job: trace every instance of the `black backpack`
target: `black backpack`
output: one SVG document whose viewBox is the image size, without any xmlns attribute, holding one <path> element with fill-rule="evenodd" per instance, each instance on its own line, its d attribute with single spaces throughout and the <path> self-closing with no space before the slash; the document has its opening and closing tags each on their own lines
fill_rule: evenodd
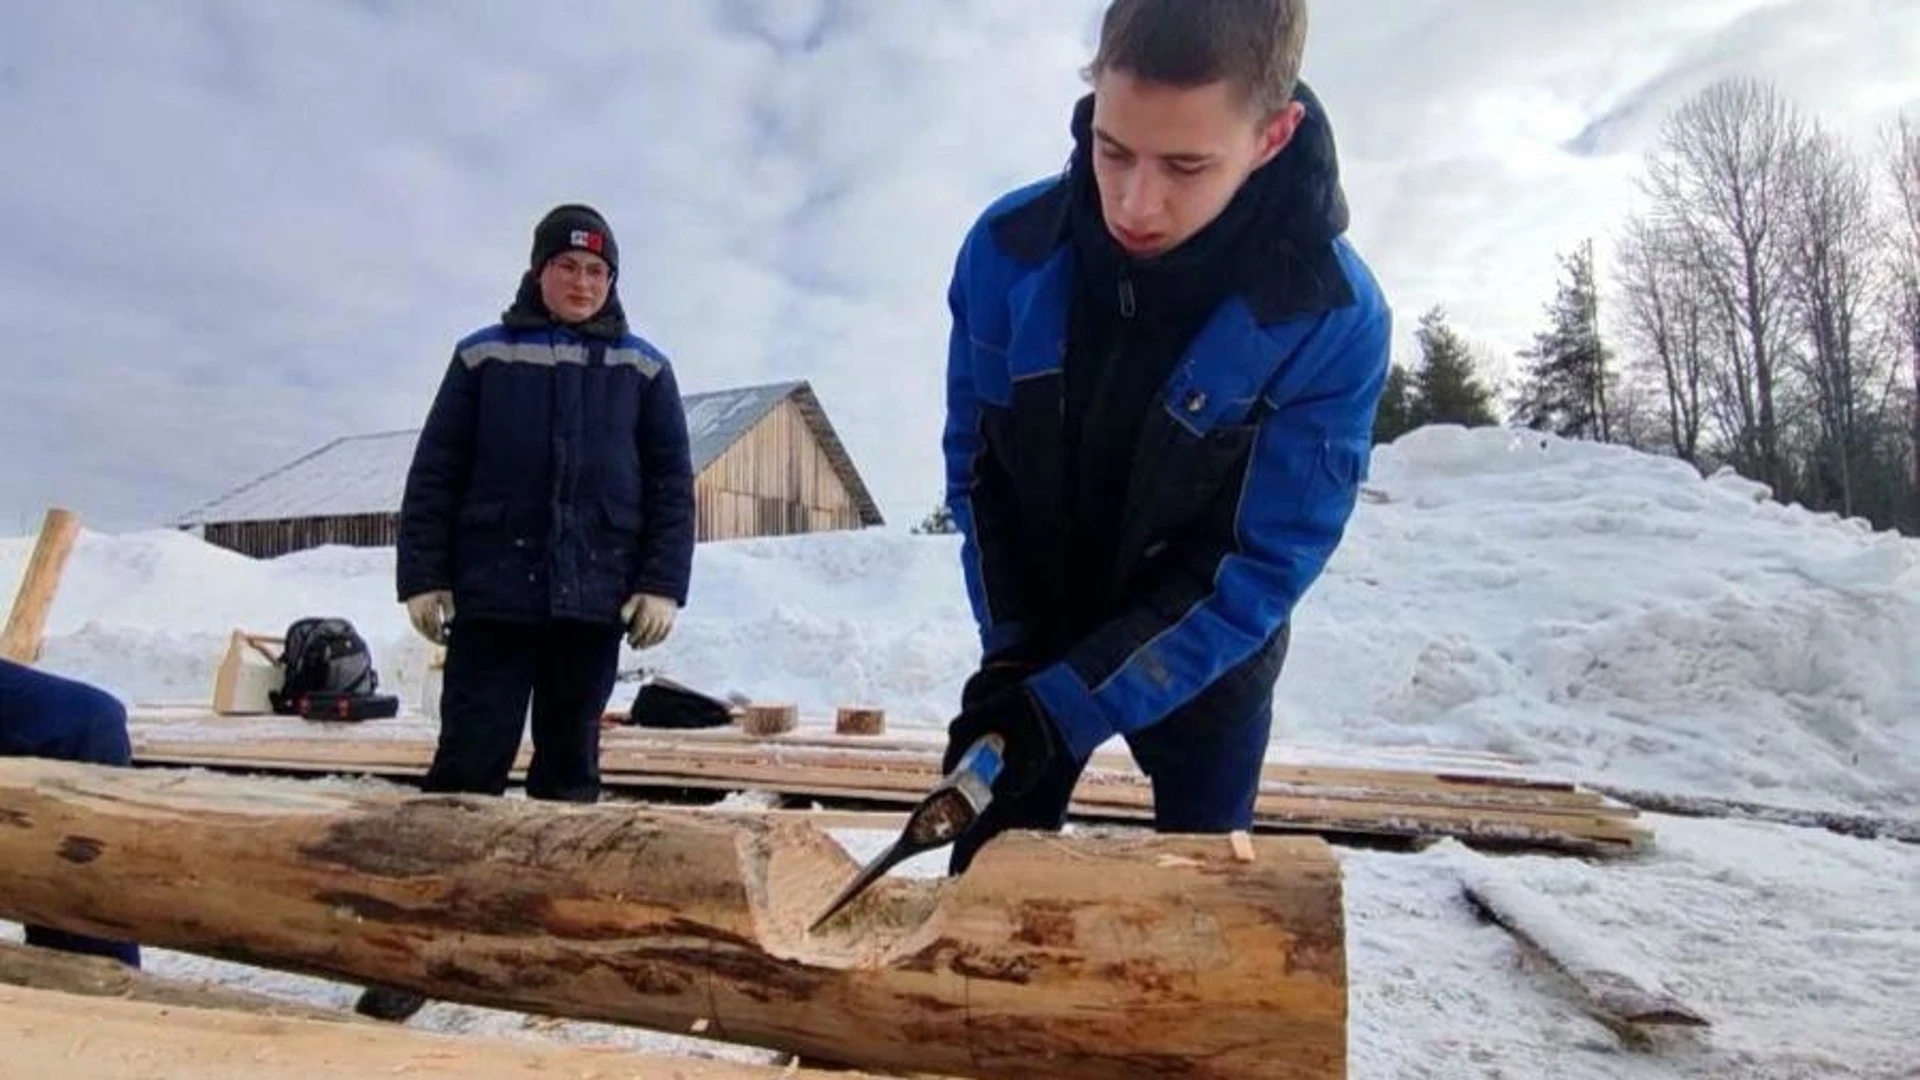
<svg viewBox="0 0 1920 1080">
<path fill-rule="evenodd" d="M 377 695 L 378 679 L 368 646 L 349 621 L 334 616 L 296 619 L 288 628 L 280 660 L 283 679 L 282 687 L 268 695 L 275 714 L 298 715 L 311 719 L 355 720 L 396 715 L 398 703 L 397 697 Z"/>
<path fill-rule="evenodd" d="M 732 715 L 727 703 L 665 679 L 655 678 L 640 688 L 625 720 L 628 725 L 650 728 L 689 729 L 723 727 L 732 724 Z"/>
</svg>

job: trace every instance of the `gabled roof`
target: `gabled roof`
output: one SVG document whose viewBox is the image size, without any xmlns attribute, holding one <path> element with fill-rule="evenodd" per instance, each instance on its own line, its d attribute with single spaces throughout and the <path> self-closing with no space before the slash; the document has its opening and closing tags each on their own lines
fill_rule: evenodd
<svg viewBox="0 0 1920 1080">
<path fill-rule="evenodd" d="M 419 429 L 341 437 L 197 508 L 172 522 L 175 526 L 394 513 L 399 508 Z M 683 398 L 694 473 L 700 473 L 785 400 L 792 400 L 849 492 L 865 526 L 883 524 L 881 513 L 807 381 L 800 380 L 687 395 Z"/>
</svg>

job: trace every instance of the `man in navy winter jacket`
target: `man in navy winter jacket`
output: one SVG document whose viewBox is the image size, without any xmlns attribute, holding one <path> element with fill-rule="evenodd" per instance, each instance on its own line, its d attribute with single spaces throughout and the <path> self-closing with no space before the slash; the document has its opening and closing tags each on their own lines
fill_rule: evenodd
<svg viewBox="0 0 1920 1080">
<path fill-rule="evenodd" d="M 504 792 L 531 702 L 533 752 L 525 787 L 532 798 L 594 803 L 600 795 L 599 720 L 613 684 L 622 630 L 636 649 L 662 642 L 687 596 L 694 541 L 694 501 L 687 428 L 673 369 L 660 351 L 630 331 L 617 291 L 618 250 L 608 222 L 590 207 L 569 204 L 551 210 L 536 226 L 529 268 L 501 322 L 460 340 L 419 439 L 402 498 L 396 588 L 420 634 L 447 645 L 438 746 L 423 787 L 429 792 Z M 376 987 L 361 998 L 361 1012 L 401 1019 L 421 1005 L 419 996 Z"/>
<path fill-rule="evenodd" d="M 1306 28 L 1305 0 L 1115 0 L 1106 11 L 1087 96 L 1072 116 L 1073 152 L 1064 174 L 1007 194 L 986 211 L 963 241 L 949 295 L 952 316 L 946 428 L 947 499 L 963 535 L 963 568 L 984 656 L 950 728 L 947 768 L 981 735 L 998 732 L 1008 743 L 994 804 L 952 853 L 957 873 L 991 837 L 1008 828 L 1058 828 L 1087 757 L 1110 736 L 1123 736 L 1154 788 L 1157 829 L 1217 833 L 1249 827 L 1293 610 L 1339 544 L 1366 469 L 1373 417 L 1387 371 L 1391 314 L 1378 286 L 1350 242 L 1330 122 L 1298 75 Z"/>
</svg>

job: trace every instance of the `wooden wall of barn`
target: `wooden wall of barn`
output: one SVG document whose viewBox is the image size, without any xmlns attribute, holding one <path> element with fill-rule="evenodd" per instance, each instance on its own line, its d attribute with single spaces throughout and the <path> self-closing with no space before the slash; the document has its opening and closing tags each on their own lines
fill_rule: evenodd
<svg viewBox="0 0 1920 1080">
<path fill-rule="evenodd" d="M 796 403 L 786 399 L 696 477 L 697 540 L 704 541 L 860 528 L 860 514 L 850 493 L 806 423 Z"/>
<path fill-rule="evenodd" d="M 782 402 L 696 477 L 696 540 L 707 541 L 859 528 L 863 525 L 855 500 L 804 419 L 799 406 L 790 399 Z M 397 513 L 207 524 L 198 531 L 208 542 L 258 558 L 268 558 L 324 545 L 391 547 L 397 543 Z"/>
<path fill-rule="evenodd" d="M 391 547 L 397 544 L 397 514 L 367 514 L 361 515 L 206 524 L 202 532 L 203 538 L 212 544 L 258 558 L 268 558 L 329 544 L 362 547 Z"/>
</svg>

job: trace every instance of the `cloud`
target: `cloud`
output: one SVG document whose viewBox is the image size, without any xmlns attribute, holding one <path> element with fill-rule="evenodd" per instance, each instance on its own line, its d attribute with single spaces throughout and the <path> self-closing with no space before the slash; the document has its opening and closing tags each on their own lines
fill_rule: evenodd
<svg viewBox="0 0 1920 1080">
<path fill-rule="evenodd" d="M 31 525 L 45 504 L 71 504 L 104 529 L 153 524 L 341 434 L 417 425 L 456 338 L 498 316 L 525 261 L 531 223 L 552 203 L 586 199 L 607 212 L 623 245 L 622 292 L 640 330 L 671 354 L 689 391 L 795 376 L 811 379 L 893 521 L 910 524 L 936 499 L 946 283 L 959 236 L 992 196 L 1058 168 L 1100 5 L 1094 0 L 725 0 L 639 5 L 608 0 L 447 6 L 373 2 L 257 5 L 185 0 L 170 5 L 13 5 L 0 14 L 0 137 L 10 156 L 0 187 L 0 381 L 0 531 Z M 1423 308 L 1444 302 L 1465 334 L 1504 354 L 1525 343 L 1551 290 L 1557 253 L 1617 223 L 1658 118 L 1712 76 L 1743 72 L 1774 79 L 1822 116 L 1862 134 L 1916 96 L 1920 22 L 1909 4 L 1625 1 L 1571 8 L 1477 0 L 1318 6 L 1307 74 L 1333 111 L 1360 244 L 1400 311 L 1403 349 Z"/>
</svg>

